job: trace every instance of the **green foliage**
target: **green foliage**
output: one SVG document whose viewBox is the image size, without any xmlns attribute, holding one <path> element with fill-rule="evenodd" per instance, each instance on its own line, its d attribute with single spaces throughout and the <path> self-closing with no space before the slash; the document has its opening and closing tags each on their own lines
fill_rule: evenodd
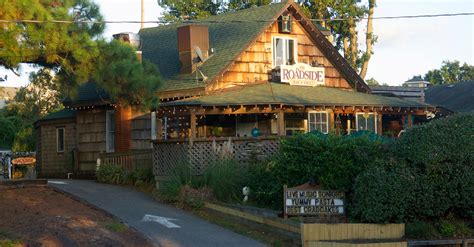
<svg viewBox="0 0 474 247">
<path fill-rule="evenodd" d="M 271 168 L 274 164 L 270 161 L 260 163 L 250 164 L 248 168 L 246 185 L 250 188 L 249 202 L 257 206 L 262 207 L 268 207 L 277 210 L 281 208 L 281 203 L 283 199 L 283 192 L 282 185 L 276 182 L 277 180 L 273 173 L 271 172 Z"/>
<path fill-rule="evenodd" d="M 390 168 L 375 167 L 364 172 L 357 177 L 355 185 L 354 199 L 350 212 L 352 218 L 358 219 L 363 222 L 383 223 L 396 222 L 402 222 L 408 218 L 414 217 L 410 209 L 411 204 L 415 203 L 415 194 L 413 194 L 413 174 L 409 169 L 405 169 L 395 164 Z"/>
<path fill-rule="evenodd" d="M 123 180 L 123 170 L 119 167 L 114 165 L 104 164 L 105 165 L 101 165 L 96 173 L 97 179 L 99 182 L 115 184 L 119 184 L 124 181 Z"/>
<path fill-rule="evenodd" d="M 418 196 L 422 196 L 425 200 L 420 211 L 425 215 L 429 217 L 439 217 L 449 212 L 455 212 L 456 215 L 466 215 L 474 206 L 474 151 L 474 142 L 471 140 L 474 135 L 474 114 L 458 114 L 431 122 L 411 129 L 396 142 L 394 146 L 394 151 L 396 156 L 403 163 L 416 172 L 418 181 L 424 181 L 423 189 Z"/>
<path fill-rule="evenodd" d="M 223 202 L 237 200 L 241 198 L 241 189 L 245 186 L 244 181 L 245 177 L 244 168 L 240 167 L 238 163 L 232 160 L 226 160 L 209 165 L 204 171 L 204 175 L 205 184 L 212 189 L 215 198 Z"/>
<path fill-rule="evenodd" d="M 432 85 L 445 84 L 451 84 L 459 82 L 474 80 L 474 66 L 465 63 L 461 65 L 459 61 L 456 60 L 452 61 L 447 60 L 443 62 L 441 68 L 428 71 L 423 77 L 420 76 L 412 77 L 421 80 L 429 81 Z"/>
<path fill-rule="evenodd" d="M 32 126 L 27 126 L 16 133 L 14 143 L 13 141 L 12 151 L 17 152 L 27 152 L 34 151 L 36 148 L 36 140 L 34 131 Z"/>
<path fill-rule="evenodd" d="M 379 167 L 366 170 L 357 177 L 352 212 L 352 217 L 364 222 L 395 222 L 415 220 L 438 219 L 453 214 L 457 217 L 472 217 L 471 213 L 474 206 L 474 159 L 472 151 L 474 147 L 472 140 L 474 133 L 474 114 L 459 114 L 449 117 L 433 121 L 424 125 L 415 127 L 409 130 L 393 144 L 393 160 Z M 451 230 L 446 227 L 443 231 L 444 236 Z"/>
<path fill-rule="evenodd" d="M 0 148 L 11 148 L 13 144 L 15 137 L 15 133 L 19 132 L 18 131 L 21 126 L 21 121 L 18 117 L 14 116 L 3 116 L 0 111 L 0 114 Z"/>
<path fill-rule="evenodd" d="M 111 95 L 112 99 L 123 104 L 128 105 L 140 103 L 141 109 L 148 109 L 151 107 L 156 107 L 158 100 L 156 96 L 156 92 L 161 83 L 161 79 L 158 75 L 158 71 L 155 65 L 147 61 L 139 62 L 135 53 L 130 46 L 119 41 L 114 40 L 109 43 L 101 44 L 101 55 L 97 67 L 97 71 L 94 77 L 95 81 L 107 92 Z"/>
<path fill-rule="evenodd" d="M 355 178 L 360 172 L 373 165 L 383 158 L 384 148 L 384 141 L 375 140 L 371 140 L 369 135 L 359 134 L 361 136 L 354 136 L 342 137 L 331 134 L 327 135 L 321 135 L 307 134 L 288 138 L 282 141 L 279 152 L 276 157 L 275 164 L 272 168 L 273 174 L 281 184 L 286 184 L 291 187 L 307 182 L 312 178 L 318 180 L 324 188 L 331 189 L 350 191 Z"/>
<path fill-rule="evenodd" d="M 8 22 L 2 24 L 3 30 L 9 30 L 0 33 L 0 65 L 9 69 L 14 69 L 21 63 L 33 63 L 50 67 L 60 67 L 60 73 L 78 79 L 72 81 L 84 81 L 88 79 L 91 72 L 94 68 L 94 59 L 99 55 L 99 51 L 93 39 L 98 37 L 104 29 L 104 23 L 84 24 L 72 23 L 67 25 L 49 22 L 39 23 Z M 43 21 L 54 20 L 77 21 L 85 20 L 102 21 L 103 19 L 99 12 L 98 5 L 89 0 L 44 1 L 12 0 L 0 1 L 0 20 L 34 20 Z"/>
<path fill-rule="evenodd" d="M 406 237 L 410 239 L 435 239 L 439 238 L 440 235 L 435 227 L 431 224 L 427 222 L 419 221 L 415 221 L 412 223 L 407 223 L 406 226 L 405 237 Z"/>
<path fill-rule="evenodd" d="M 104 226 L 107 229 L 114 232 L 123 232 L 127 230 L 127 227 L 123 224 L 119 222 L 108 222 L 110 223 L 105 223 Z"/>
<path fill-rule="evenodd" d="M 189 166 L 184 164 L 180 164 L 173 170 L 168 180 L 161 182 L 157 192 L 160 198 L 168 202 L 174 202 L 178 201 L 182 187 L 191 183 L 191 172 Z"/>
<path fill-rule="evenodd" d="M 442 237 L 455 237 L 456 229 L 454 225 L 450 222 L 448 221 L 444 221 L 443 219 L 438 225 L 438 230 Z"/>
</svg>

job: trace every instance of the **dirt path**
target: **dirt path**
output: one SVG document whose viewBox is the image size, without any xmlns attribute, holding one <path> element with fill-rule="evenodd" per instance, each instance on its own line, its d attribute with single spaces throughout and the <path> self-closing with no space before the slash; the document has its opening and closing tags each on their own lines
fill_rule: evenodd
<svg viewBox="0 0 474 247">
<path fill-rule="evenodd" d="M 127 227 L 105 213 L 75 200 L 67 195 L 58 192 L 47 186 L 35 187 L 0 190 L 0 245 L 7 240 L 19 240 L 24 244 L 31 246 L 147 246 L 153 246 L 143 236 Z"/>
</svg>

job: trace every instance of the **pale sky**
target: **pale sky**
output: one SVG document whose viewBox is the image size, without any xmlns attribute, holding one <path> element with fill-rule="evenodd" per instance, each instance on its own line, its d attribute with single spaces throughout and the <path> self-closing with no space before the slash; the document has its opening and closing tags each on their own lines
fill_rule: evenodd
<svg viewBox="0 0 474 247">
<path fill-rule="evenodd" d="M 380 82 L 392 85 L 399 85 L 413 76 L 419 74 L 425 74 L 428 70 L 440 68 L 443 60 L 457 60 L 474 65 L 474 16 L 461 16 L 457 17 L 447 17 L 387 20 L 374 20 L 374 33 L 379 37 L 374 46 L 374 54 L 370 60 L 368 72 L 366 79 L 373 77 Z M 374 16 L 389 16 L 474 12 L 474 1 L 464 0 L 378 0 Z M 100 6 L 106 20 L 131 20 L 136 21 L 140 20 L 140 0 L 95 0 Z M 8 82 L 0 82 L 0 86 L 22 86 L 28 83 L 27 73 L 30 69 L 22 69 L 22 77 L 18 77 L 8 71 L 0 70 L 0 78 L 8 73 Z M 104 37 L 111 37 L 113 33 L 126 32 L 138 32 L 140 24 L 108 24 Z M 145 21 L 156 21 L 161 12 L 156 0 L 145 0 Z M 362 43 L 360 48 L 364 50 L 366 44 Z M 147 24 L 146 26 L 154 26 L 157 24 Z"/>
</svg>

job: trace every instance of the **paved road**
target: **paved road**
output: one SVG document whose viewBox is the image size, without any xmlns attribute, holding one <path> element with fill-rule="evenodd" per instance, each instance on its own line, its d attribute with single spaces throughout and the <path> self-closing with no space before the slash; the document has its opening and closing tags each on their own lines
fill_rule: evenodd
<svg viewBox="0 0 474 247">
<path fill-rule="evenodd" d="M 131 189 L 112 185 L 97 183 L 93 181 L 83 180 L 51 180 L 49 185 L 71 194 L 84 200 L 91 204 L 109 212 L 151 239 L 158 246 L 257 246 L 264 246 L 263 244 L 254 240 L 210 223 L 179 209 L 158 203 L 145 194 Z M 170 221 L 172 224 L 162 224 L 152 221 L 143 221 L 145 214 L 175 219 Z"/>
</svg>

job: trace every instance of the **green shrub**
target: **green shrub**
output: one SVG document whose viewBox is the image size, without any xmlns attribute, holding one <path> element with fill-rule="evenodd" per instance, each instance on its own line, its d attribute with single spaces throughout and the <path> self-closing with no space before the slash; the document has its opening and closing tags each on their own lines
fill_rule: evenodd
<svg viewBox="0 0 474 247">
<path fill-rule="evenodd" d="M 377 167 L 368 170 L 362 173 L 356 178 L 355 189 L 351 211 L 351 217 L 363 222 L 383 223 L 394 222 L 401 222 L 412 217 L 412 213 L 409 209 L 415 200 L 413 192 L 415 185 L 414 177 L 412 171 L 402 166 L 395 165 L 389 168 Z"/>
<path fill-rule="evenodd" d="M 119 167 L 114 165 L 104 164 L 105 165 L 101 165 L 96 173 L 97 179 L 99 182 L 115 184 L 119 184 L 124 181 L 123 180 L 123 170 Z"/>
<path fill-rule="evenodd" d="M 161 182 L 157 192 L 159 198 L 165 201 L 170 202 L 174 202 L 178 201 L 182 187 L 190 182 L 191 176 L 191 172 L 189 166 L 182 164 L 177 166 L 172 172 L 169 178 L 169 180 Z"/>
<path fill-rule="evenodd" d="M 276 182 L 277 180 L 271 172 L 271 167 L 274 163 L 266 161 L 268 162 L 250 164 L 248 168 L 248 173 L 245 185 L 250 188 L 249 203 L 255 204 L 257 206 L 270 208 L 278 210 L 282 207 L 283 195 L 283 190 L 282 185 Z"/>
<path fill-rule="evenodd" d="M 405 237 L 409 238 L 410 239 L 436 239 L 440 237 L 440 236 L 436 228 L 431 224 L 427 222 L 420 221 L 416 221 L 411 223 L 407 223 L 406 226 Z"/>
<path fill-rule="evenodd" d="M 241 191 L 246 182 L 244 181 L 246 174 L 244 168 L 240 166 L 236 161 L 230 160 L 224 160 L 210 165 L 206 168 L 203 175 L 204 179 L 206 185 L 211 188 L 216 199 L 226 202 L 227 201 L 237 200 L 242 197 Z"/>
<path fill-rule="evenodd" d="M 423 199 L 423 203 L 419 205 L 416 213 L 433 218 L 443 217 L 448 211 L 460 216 L 468 217 L 474 207 L 474 114 L 458 114 L 417 126 L 409 130 L 399 139 L 395 142 L 394 152 L 399 161 L 416 170 L 418 180 L 424 180 L 424 185 L 418 192 L 417 196 Z"/>
<path fill-rule="evenodd" d="M 438 225 L 438 230 L 442 237 L 454 237 L 455 235 L 456 229 L 454 225 L 450 222 L 446 221 L 441 221 Z"/>
</svg>

